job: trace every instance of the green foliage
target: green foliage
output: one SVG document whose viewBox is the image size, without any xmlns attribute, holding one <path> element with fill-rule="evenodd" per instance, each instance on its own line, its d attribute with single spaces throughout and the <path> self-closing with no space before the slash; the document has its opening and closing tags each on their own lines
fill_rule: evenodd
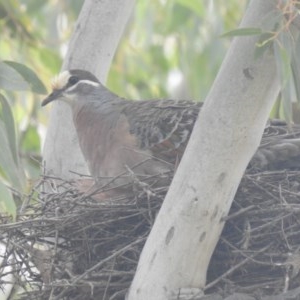
<svg viewBox="0 0 300 300">
<path fill-rule="evenodd" d="M 16 136 L 15 127 L 12 110 L 10 105 L 7 100 L 4 96 L 0 94 L 1 114 L 0 112 L 1 119 L 3 123 L 2 125 L 3 131 L 5 131 L 9 145 L 9 147 L 11 150 L 12 155 L 13 159 L 16 163 L 18 163 L 17 144 Z"/>
<path fill-rule="evenodd" d="M 22 78 L 27 84 L 26 89 L 30 89 L 33 93 L 44 94 L 46 94 L 46 89 L 42 82 L 41 81 L 33 71 L 26 66 L 22 64 L 16 62 L 10 61 L 5 61 L 4 63 L 9 66 L 16 71 L 16 75 L 17 74 L 22 77 Z"/>
<path fill-rule="evenodd" d="M 22 170 L 19 165 L 18 153 L 17 152 L 16 136 L 14 122 L 11 110 L 7 100 L 4 96 L 0 94 L 1 111 L 0 126 L 0 138 L 1 142 L 0 161 L 0 190 L 1 194 L 0 209 L 4 210 L 4 212 L 8 213 L 14 216 L 16 215 L 14 200 L 12 195 L 4 183 L 7 182 L 12 186 L 21 191 L 23 190 L 24 182 L 24 175 L 22 174 Z"/>
<path fill-rule="evenodd" d="M 10 214 L 15 218 L 16 214 L 16 207 L 13 195 L 8 187 L 9 186 L 21 193 L 25 192 L 26 180 L 25 171 L 21 165 L 19 145 L 16 138 L 18 137 L 12 110 L 12 107 L 7 98 L 2 94 L 0 94 L 0 139 L 1 143 L 0 160 L 0 193 L 1 197 L 0 204 L 0 211 Z M 30 90 L 36 93 L 44 93 L 46 90 L 44 86 L 35 73 L 27 67 L 19 63 L 5 61 L 7 62 L 0 62 L 0 89 L 8 91 L 19 91 Z M 39 143 L 33 141 L 31 137 L 30 143 L 33 145 Z M 39 140 L 36 135 L 35 139 Z"/>
<path fill-rule="evenodd" d="M 3 62 L 0 62 L 0 88 L 3 89 L 13 91 L 17 91 L 30 89 L 28 84 L 20 74 L 7 64 Z"/>
<path fill-rule="evenodd" d="M 0 88 L 6 90 L 15 91 L 19 91 L 30 90 L 35 93 L 44 94 L 46 93 L 46 88 L 34 72 L 26 66 L 22 64 L 16 62 L 10 61 L 0 61 Z"/>
<path fill-rule="evenodd" d="M 261 28 L 252 28 L 248 27 L 250 28 L 240 28 L 233 30 L 232 30 L 221 35 L 221 37 L 230 37 L 239 36 L 256 35 L 261 35 L 262 33 L 262 32 Z"/>
<path fill-rule="evenodd" d="M 12 216 L 13 220 L 17 219 L 16 218 L 16 206 L 14 200 L 10 191 L 6 185 L 2 182 L 0 180 L 0 196 L 1 194 L 0 203 L 0 212 L 4 212 Z"/>
<path fill-rule="evenodd" d="M 195 1 L 185 0 L 164 1 L 155 0 L 151 1 L 137 1 L 135 14 L 128 33 L 121 43 L 108 78 L 108 86 L 121 96 L 137 99 L 171 97 L 200 100 L 204 100 L 220 66 L 229 43 L 228 40 L 219 38 L 223 32 L 236 28 L 245 9 L 246 1 L 207 1 L 199 0 Z"/>
</svg>

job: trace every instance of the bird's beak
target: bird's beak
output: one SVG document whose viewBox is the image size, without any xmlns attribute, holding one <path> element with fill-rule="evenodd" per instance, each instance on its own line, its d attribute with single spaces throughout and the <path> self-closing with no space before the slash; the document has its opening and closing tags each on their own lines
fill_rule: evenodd
<svg viewBox="0 0 300 300">
<path fill-rule="evenodd" d="M 41 106 L 44 106 L 53 101 L 63 97 L 63 91 L 61 90 L 55 90 L 50 94 L 49 94 L 47 98 L 46 98 L 42 101 Z"/>
</svg>

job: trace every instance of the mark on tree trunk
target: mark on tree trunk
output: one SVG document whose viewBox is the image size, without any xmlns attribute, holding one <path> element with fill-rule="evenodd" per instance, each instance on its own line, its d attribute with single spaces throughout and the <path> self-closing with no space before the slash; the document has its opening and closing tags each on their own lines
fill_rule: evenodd
<svg viewBox="0 0 300 300">
<path fill-rule="evenodd" d="M 168 245 L 172 239 L 174 235 L 175 229 L 173 225 L 168 231 L 167 235 L 166 236 L 165 241 L 166 245 Z"/>
<path fill-rule="evenodd" d="M 206 232 L 202 232 L 201 236 L 200 234 L 199 242 L 203 242 L 203 240 L 204 240 L 206 236 Z"/>
</svg>

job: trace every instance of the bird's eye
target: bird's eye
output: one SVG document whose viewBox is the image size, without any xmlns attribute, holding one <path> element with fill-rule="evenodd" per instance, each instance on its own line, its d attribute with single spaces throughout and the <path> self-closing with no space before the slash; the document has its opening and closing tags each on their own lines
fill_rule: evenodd
<svg viewBox="0 0 300 300">
<path fill-rule="evenodd" d="M 79 78 L 75 76 L 71 76 L 68 81 L 69 84 L 71 85 L 75 85 L 79 80 Z"/>
</svg>

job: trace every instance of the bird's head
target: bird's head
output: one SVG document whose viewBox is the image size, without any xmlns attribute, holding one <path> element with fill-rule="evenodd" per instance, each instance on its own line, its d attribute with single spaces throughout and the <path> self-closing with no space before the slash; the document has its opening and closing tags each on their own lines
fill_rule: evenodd
<svg viewBox="0 0 300 300">
<path fill-rule="evenodd" d="M 64 71 L 54 78 L 52 82 L 52 93 L 47 96 L 42 102 L 42 106 L 44 106 L 51 102 L 55 100 L 61 100 L 71 104 L 75 101 L 79 99 L 83 98 L 93 92 L 96 88 L 100 86 L 100 82 L 94 75 L 89 72 L 84 70 L 74 69 L 75 70 Z"/>
</svg>

